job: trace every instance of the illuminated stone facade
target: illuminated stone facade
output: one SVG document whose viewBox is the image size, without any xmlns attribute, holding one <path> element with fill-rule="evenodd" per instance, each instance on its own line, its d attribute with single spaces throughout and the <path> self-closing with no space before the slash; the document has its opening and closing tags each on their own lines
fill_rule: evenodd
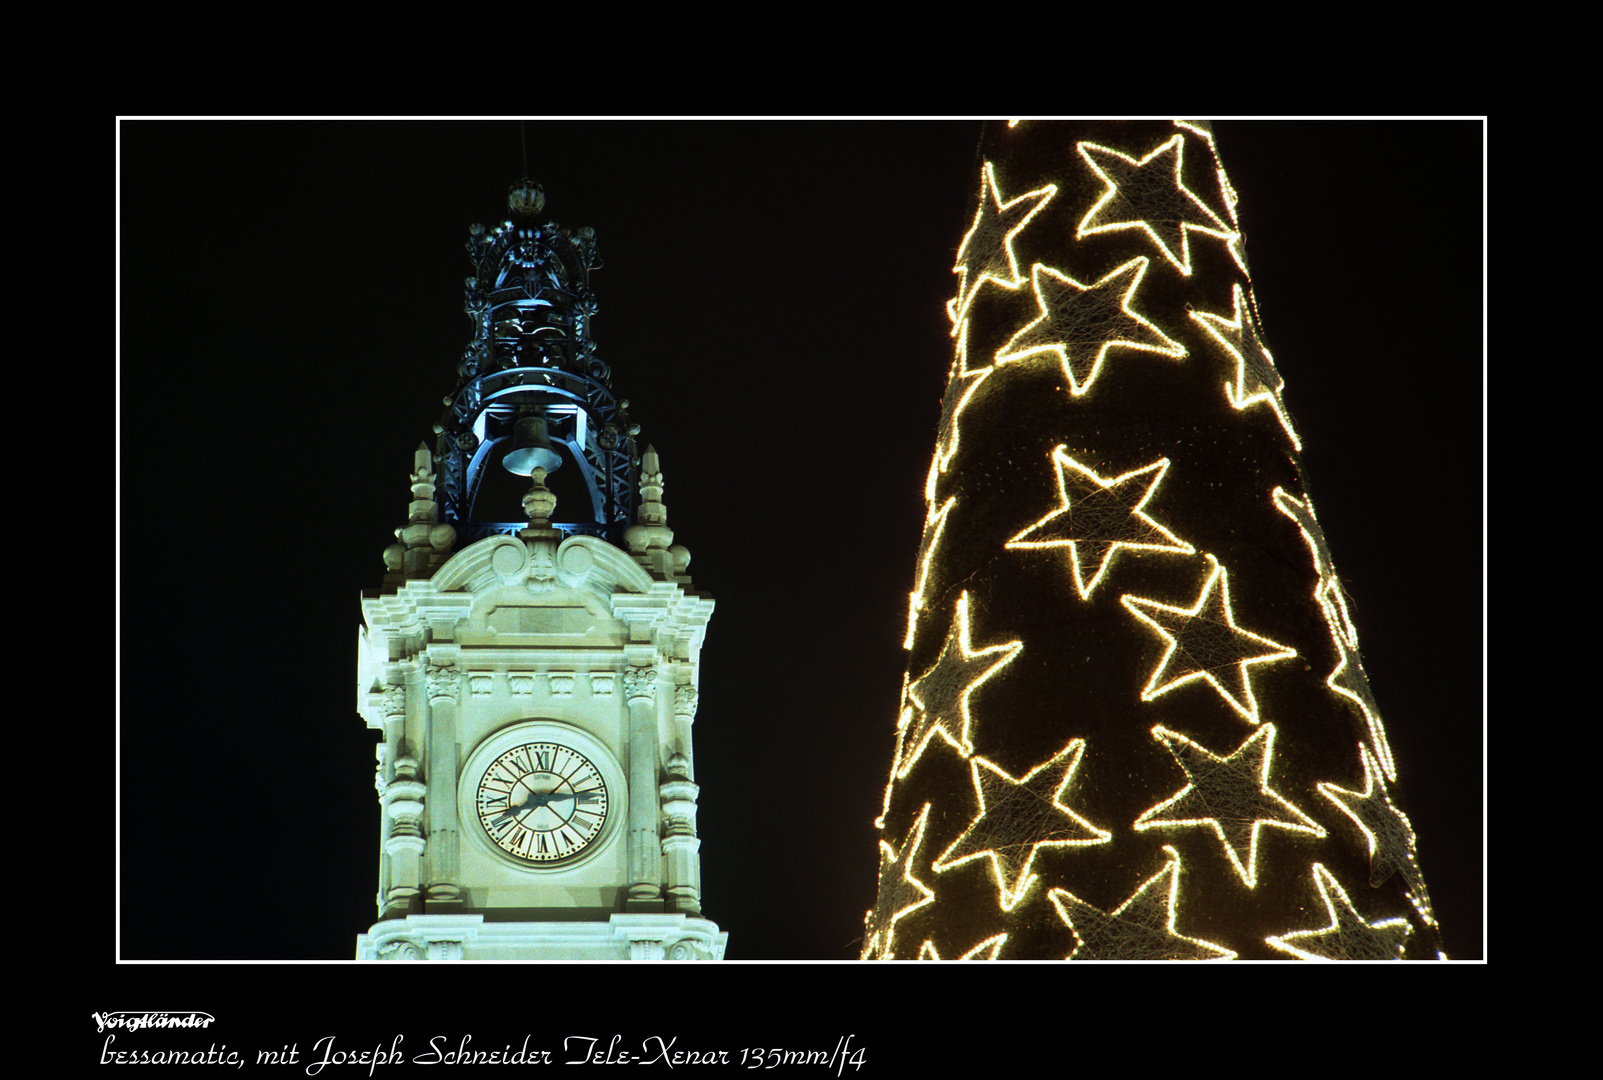
<svg viewBox="0 0 1603 1080">
<path fill-rule="evenodd" d="M 409 518 L 385 553 L 385 586 L 363 596 L 356 705 L 368 726 L 380 732 L 376 784 L 381 805 L 379 921 L 357 941 L 357 959 L 578 960 L 722 959 L 728 936 L 702 914 L 693 725 L 697 709 L 700 651 L 714 603 L 691 586 L 688 553 L 667 525 L 663 474 L 653 448 L 641 448 L 588 338 L 593 233 L 571 234 L 540 216 L 544 197 L 527 183 L 512 190 L 513 219 L 492 232 L 475 226 L 469 246 L 480 274 L 468 281 L 468 311 L 476 328 L 439 433 L 438 453 L 420 446 L 414 456 Z M 495 520 L 498 505 L 481 497 L 483 473 L 503 469 L 529 478 L 522 523 Z M 563 521 L 545 480 L 549 470 L 565 466 L 585 483 L 578 521 Z"/>
</svg>

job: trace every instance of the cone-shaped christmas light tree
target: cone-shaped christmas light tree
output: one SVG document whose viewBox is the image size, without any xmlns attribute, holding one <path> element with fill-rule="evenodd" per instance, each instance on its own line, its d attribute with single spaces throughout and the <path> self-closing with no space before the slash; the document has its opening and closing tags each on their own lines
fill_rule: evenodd
<svg viewBox="0 0 1603 1080">
<path fill-rule="evenodd" d="M 989 124 L 950 305 L 954 356 L 926 491 L 928 513 L 909 606 L 907 683 L 881 822 L 879 898 L 866 920 L 864 958 L 1112 959 L 1437 958 L 1441 940 L 1416 857 L 1414 832 L 1396 800 L 1397 767 L 1359 659 L 1357 633 L 1303 478 L 1300 440 L 1280 396 L 1282 380 L 1262 336 L 1231 189 L 1205 122 Z"/>
</svg>

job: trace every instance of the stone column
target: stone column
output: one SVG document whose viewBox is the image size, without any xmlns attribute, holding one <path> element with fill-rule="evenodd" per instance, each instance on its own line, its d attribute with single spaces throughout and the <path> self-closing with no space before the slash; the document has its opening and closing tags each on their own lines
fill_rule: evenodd
<svg viewBox="0 0 1603 1080">
<path fill-rule="evenodd" d="M 668 778 L 660 787 L 661 804 L 665 820 L 661 844 L 666 871 L 668 910 L 692 915 L 701 913 L 699 862 L 699 839 L 696 834 L 696 801 L 700 788 L 688 779 L 689 764 L 684 755 L 675 753 L 668 764 Z"/>
<path fill-rule="evenodd" d="M 389 880 L 384 896 L 384 913 L 386 917 L 408 913 L 421 890 L 420 879 L 421 860 L 425 845 L 421 827 L 426 788 L 418 779 L 418 762 L 412 757 L 403 755 L 396 761 L 394 778 L 385 786 L 381 796 L 387 822 L 387 833 L 384 849 L 388 858 Z"/>
<path fill-rule="evenodd" d="M 409 901 L 396 908 L 392 899 L 396 878 L 391 841 L 396 832 L 396 823 L 389 809 L 390 785 L 396 776 L 396 768 L 403 753 L 406 699 L 406 692 L 403 686 L 389 685 L 381 690 L 379 707 L 383 715 L 382 728 L 384 739 L 377 747 L 376 758 L 375 790 L 381 806 L 381 830 L 379 883 L 376 900 L 380 919 L 408 914 Z"/>
<path fill-rule="evenodd" d="M 629 715 L 629 801 L 627 827 L 627 865 L 629 888 L 626 909 L 630 911 L 661 911 L 661 860 L 658 820 L 657 763 L 658 755 L 657 720 L 657 669 L 652 666 L 626 668 L 624 675 Z"/>
<path fill-rule="evenodd" d="M 429 711 L 427 770 L 429 813 L 427 818 L 428 868 L 425 901 L 426 911 L 432 914 L 453 912 L 460 909 L 458 830 L 457 821 L 457 751 L 455 725 L 460 680 L 456 667 L 430 665 L 426 677 Z"/>
<path fill-rule="evenodd" d="M 695 779 L 692 733 L 692 728 L 699 699 L 698 689 L 692 685 L 675 685 L 673 706 L 674 718 L 674 751 L 685 758 L 685 779 Z"/>
</svg>

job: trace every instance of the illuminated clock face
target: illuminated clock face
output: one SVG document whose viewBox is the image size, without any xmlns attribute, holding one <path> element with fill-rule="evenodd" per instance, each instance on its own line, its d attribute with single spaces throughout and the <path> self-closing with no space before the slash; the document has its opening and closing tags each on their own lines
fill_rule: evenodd
<svg viewBox="0 0 1603 1080">
<path fill-rule="evenodd" d="M 476 811 L 487 836 L 498 847 L 518 859 L 537 864 L 556 864 L 576 857 L 600 837 L 610 809 L 606 781 L 590 759 L 570 747 L 554 742 L 529 742 L 506 749 L 487 766 L 477 784 Z"/>
</svg>

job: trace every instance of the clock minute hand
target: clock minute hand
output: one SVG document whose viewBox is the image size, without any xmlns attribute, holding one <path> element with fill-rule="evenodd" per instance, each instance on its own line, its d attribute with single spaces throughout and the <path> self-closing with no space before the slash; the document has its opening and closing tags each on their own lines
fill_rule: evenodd
<svg viewBox="0 0 1603 1080">
<path fill-rule="evenodd" d="M 595 801 L 599 797 L 599 792 L 594 790 L 580 791 L 575 790 L 561 791 L 554 790 L 549 792 L 539 793 L 531 793 L 530 801 L 537 801 L 537 805 L 548 805 L 554 801 L 572 799 L 577 802 L 586 803 Z"/>
<path fill-rule="evenodd" d="M 595 802 L 599 796 L 599 792 L 593 791 L 541 792 L 529 792 L 521 803 L 514 807 L 510 806 L 496 818 L 497 825 L 508 816 L 516 817 L 526 810 L 538 807 L 547 807 L 554 801 L 569 799 L 581 804 Z"/>
</svg>

